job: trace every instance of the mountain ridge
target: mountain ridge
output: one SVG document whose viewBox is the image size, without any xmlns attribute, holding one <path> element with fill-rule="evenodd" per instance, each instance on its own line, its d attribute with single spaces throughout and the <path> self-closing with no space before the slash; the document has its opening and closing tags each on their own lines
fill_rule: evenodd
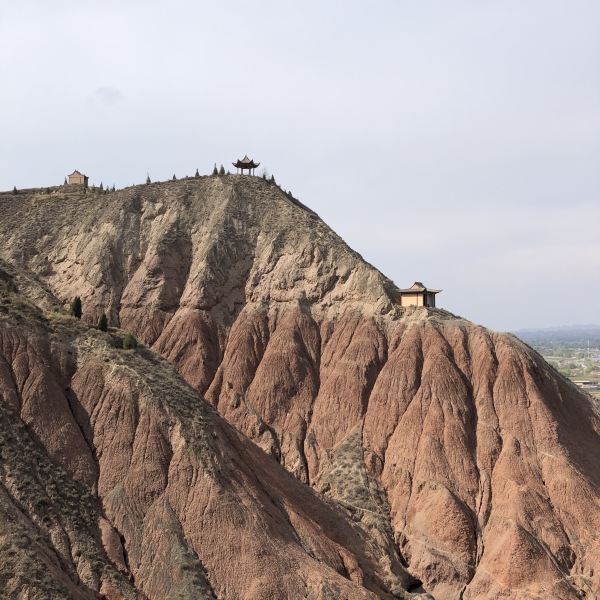
<svg viewBox="0 0 600 600">
<path fill-rule="evenodd" d="M 593 532 L 598 529 L 598 412 L 589 399 L 553 370 L 533 350 L 509 334 L 494 333 L 440 309 L 401 309 L 394 284 L 355 253 L 315 215 L 292 203 L 281 190 L 258 178 L 225 175 L 135 187 L 109 194 L 37 194 L 0 197 L 0 257 L 31 272 L 65 303 L 77 294 L 83 298 L 84 319 L 93 324 L 106 311 L 112 324 L 132 332 L 172 364 L 227 420 L 295 475 L 335 502 L 392 557 L 396 552 L 436 598 L 504 598 L 515 592 L 527 600 L 547 596 L 568 599 L 598 593 L 598 573 L 593 558 L 600 548 Z"/>
</svg>

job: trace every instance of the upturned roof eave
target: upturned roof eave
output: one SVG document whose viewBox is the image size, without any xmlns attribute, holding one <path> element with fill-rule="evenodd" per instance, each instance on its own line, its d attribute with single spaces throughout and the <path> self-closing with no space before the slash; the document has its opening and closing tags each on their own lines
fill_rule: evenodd
<svg viewBox="0 0 600 600">
<path fill-rule="evenodd" d="M 238 168 L 255 168 L 259 166 L 260 162 L 256 163 L 251 159 L 246 156 L 248 155 L 245 155 L 243 159 L 239 159 L 234 163 L 232 163 L 232 165 Z"/>
<path fill-rule="evenodd" d="M 425 288 L 407 288 L 405 289 L 399 289 L 399 292 L 403 294 L 420 294 L 428 292 L 429 293 L 435 293 L 433 294 L 439 293 L 443 291 L 443 289 Z"/>
</svg>

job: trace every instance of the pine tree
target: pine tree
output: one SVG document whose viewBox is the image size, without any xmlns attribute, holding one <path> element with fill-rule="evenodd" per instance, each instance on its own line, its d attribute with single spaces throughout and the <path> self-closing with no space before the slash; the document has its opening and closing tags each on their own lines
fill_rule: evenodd
<svg viewBox="0 0 600 600">
<path fill-rule="evenodd" d="M 5 281 L 3 281 L 3 288 L 6 293 L 13 294 L 17 293 L 18 289 L 13 279 L 9 279 Z"/>
<path fill-rule="evenodd" d="M 146 180 L 146 184 L 150 184 L 151 182 L 151 180 L 149 174 L 148 172 Z"/>
<path fill-rule="evenodd" d="M 103 183 L 104 182 L 101 182 L 99 188 L 102 192 L 104 190 Z"/>
<path fill-rule="evenodd" d="M 108 329 L 108 321 L 107 317 L 105 313 L 102 313 L 102 314 L 99 319 L 98 324 L 98 329 L 101 331 L 106 332 Z"/>
<path fill-rule="evenodd" d="M 199 171 L 200 170 L 196 169 L 195 176 L 196 178 L 200 177 Z"/>
<path fill-rule="evenodd" d="M 15 185 L 13 188 L 13 194 L 15 194 L 15 196 L 18 192 L 17 188 L 16 187 Z"/>
<path fill-rule="evenodd" d="M 223 165 L 221 164 L 219 171 L 219 175 L 225 175 L 225 170 Z"/>
<path fill-rule="evenodd" d="M 173 174 L 172 180 L 175 181 L 177 179 L 175 174 Z"/>
<path fill-rule="evenodd" d="M 138 344 L 136 339 L 131 333 L 127 333 L 124 337 L 122 343 L 123 349 L 136 349 Z"/>
<path fill-rule="evenodd" d="M 71 303 L 70 308 L 70 315 L 76 318 L 81 319 L 82 313 L 82 302 L 80 297 L 76 296 Z"/>
<path fill-rule="evenodd" d="M 213 176 L 218 175 L 218 170 L 215 162 L 214 168 L 212 174 Z"/>
<path fill-rule="evenodd" d="M 111 192 L 115 192 L 115 186 L 114 183 L 111 189 Z"/>
<path fill-rule="evenodd" d="M 270 182 L 274 184 L 275 184 L 275 179 L 273 173 L 270 178 Z"/>
<path fill-rule="evenodd" d="M 64 181 L 64 185 L 67 185 L 67 179 L 65 176 Z"/>
</svg>

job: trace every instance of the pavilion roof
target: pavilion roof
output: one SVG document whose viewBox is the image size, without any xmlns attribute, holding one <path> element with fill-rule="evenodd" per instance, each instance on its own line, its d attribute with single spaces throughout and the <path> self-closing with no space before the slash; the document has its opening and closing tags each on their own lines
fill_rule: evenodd
<svg viewBox="0 0 600 600">
<path fill-rule="evenodd" d="M 427 288 L 421 281 L 415 281 L 411 287 L 398 290 L 402 293 L 416 293 L 427 292 L 437 294 L 435 293 L 440 293 L 443 289 Z"/>
<path fill-rule="evenodd" d="M 79 175 L 85 177 L 87 177 L 87 175 L 85 175 L 77 170 L 74 171 L 74 172 L 69 175 L 70 178 L 70 176 Z"/>
<path fill-rule="evenodd" d="M 253 159 L 250 159 L 246 154 L 243 159 L 239 159 L 235 162 L 237 163 L 231 163 L 235 166 L 239 168 L 254 168 L 258 167 L 261 163 L 255 163 Z"/>
</svg>

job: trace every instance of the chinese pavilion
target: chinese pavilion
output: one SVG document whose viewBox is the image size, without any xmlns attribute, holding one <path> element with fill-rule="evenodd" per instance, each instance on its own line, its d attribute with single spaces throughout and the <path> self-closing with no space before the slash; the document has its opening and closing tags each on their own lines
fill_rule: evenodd
<svg viewBox="0 0 600 600">
<path fill-rule="evenodd" d="M 431 307 L 435 307 L 435 295 L 443 290 L 439 289 L 428 288 L 421 282 L 417 281 L 409 288 L 399 290 L 400 294 L 400 305 L 403 307 L 412 306 Z"/>
<path fill-rule="evenodd" d="M 82 185 L 87 188 L 88 184 L 88 176 L 81 173 L 76 169 L 72 174 L 68 175 L 68 183 L 71 185 Z"/>
<path fill-rule="evenodd" d="M 244 170 L 248 170 L 248 174 L 254 174 L 254 169 L 260 165 L 260 163 L 256 163 L 246 155 L 245 155 L 243 159 L 238 159 L 235 163 L 231 163 L 237 168 L 235 169 L 240 169 L 242 174 L 244 173 Z"/>
</svg>

